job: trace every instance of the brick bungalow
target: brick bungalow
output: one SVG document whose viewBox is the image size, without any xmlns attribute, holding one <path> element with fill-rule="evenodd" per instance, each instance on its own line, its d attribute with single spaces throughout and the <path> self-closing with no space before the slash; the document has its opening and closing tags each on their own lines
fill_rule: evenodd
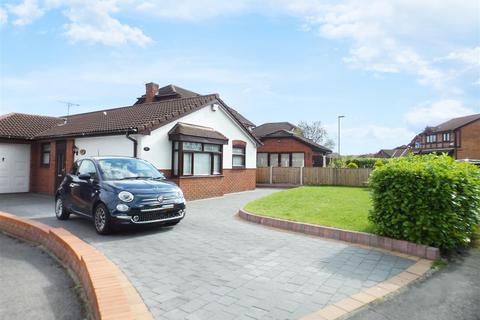
<svg viewBox="0 0 480 320">
<path fill-rule="evenodd" d="M 475 114 L 467 116 L 452 119 L 433 127 L 426 127 L 424 131 L 414 137 L 409 146 L 415 154 L 436 153 L 446 153 L 452 156 L 454 159 L 463 160 L 467 159 L 480 160 L 480 114 Z"/>
<path fill-rule="evenodd" d="M 52 117 L 14 113 L 0 116 L 0 193 L 25 192 L 53 193 L 75 160 L 88 156 L 132 156 L 148 160 L 182 188 L 187 199 L 206 198 L 255 188 L 256 149 L 262 143 L 249 131 L 254 125 L 220 99 L 218 94 L 201 95 L 174 85 L 170 85 L 160 88 L 156 83 L 147 83 L 145 94 L 138 98 L 136 103 L 129 106 L 61 117 Z"/>
<path fill-rule="evenodd" d="M 327 161 L 326 156 L 333 151 L 308 139 L 298 134 L 298 128 L 294 125 L 288 122 L 278 122 L 276 123 L 266 123 L 254 128 L 252 132 L 262 143 L 257 150 L 257 167 L 266 167 L 270 166 L 283 167 L 320 167 L 325 166 Z"/>
</svg>

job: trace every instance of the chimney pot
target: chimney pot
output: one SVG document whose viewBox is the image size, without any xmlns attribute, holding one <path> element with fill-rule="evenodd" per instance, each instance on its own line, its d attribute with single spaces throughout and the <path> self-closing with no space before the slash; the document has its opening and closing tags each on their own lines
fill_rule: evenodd
<svg viewBox="0 0 480 320">
<path fill-rule="evenodd" d="M 153 82 L 152 82 L 145 84 L 146 90 L 145 99 L 145 103 L 153 102 L 155 101 L 155 97 L 158 91 L 159 87 L 159 85 Z"/>
</svg>

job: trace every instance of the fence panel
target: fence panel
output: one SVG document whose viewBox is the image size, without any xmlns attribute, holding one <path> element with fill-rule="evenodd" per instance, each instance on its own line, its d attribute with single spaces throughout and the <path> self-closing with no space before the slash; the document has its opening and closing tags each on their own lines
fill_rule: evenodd
<svg viewBox="0 0 480 320">
<path fill-rule="evenodd" d="M 262 184 L 270 184 L 270 173 L 273 172 L 272 180 L 273 184 L 285 184 L 298 185 L 302 184 L 307 185 L 333 185 L 356 186 L 365 186 L 372 171 L 372 169 L 359 168 L 360 169 L 348 169 L 309 167 L 303 168 L 303 175 L 302 180 L 300 177 L 302 168 L 290 168 L 275 167 L 273 168 L 257 168 L 257 183 Z"/>
<path fill-rule="evenodd" d="M 276 184 L 287 184 L 300 185 L 300 172 L 301 168 L 287 167 L 273 167 L 273 183 Z"/>
</svg>

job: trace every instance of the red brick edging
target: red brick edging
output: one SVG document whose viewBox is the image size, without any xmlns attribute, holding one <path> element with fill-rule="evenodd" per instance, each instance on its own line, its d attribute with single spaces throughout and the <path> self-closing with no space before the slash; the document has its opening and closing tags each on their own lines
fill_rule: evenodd
<svg viewBox="0 0 480 320">
<path fill-rule="evenodd" d="M 252 222 L 268 226 L 307 234 L 322 237 L 349 242 L 401 253 L 431 260 L 437 260 L 440 256 L 440 252 L 438 248 L 428 246 L 414 243 L 402 240 L 398 240 L 390 238 L 367 233 L 340 229 L 286 220 L 256 215 L 240 209 L 238 215 L 243 219 Z"/>
<path fill-rule="evenodd" d="M 71 233 L 64 229 L 51 227 L 41 223 L 2 212 L 0 212 L 0 230 L 22 239 L 40 244 L 50 252 L 75 273 L 84 288 L 89 306 L 95 319 L 110 319 L 114 320 L 129 319 L 153 319 L 151 314 L 138 293 L 125 276 L 118 268 L 100 252 Z"/>
</svg>

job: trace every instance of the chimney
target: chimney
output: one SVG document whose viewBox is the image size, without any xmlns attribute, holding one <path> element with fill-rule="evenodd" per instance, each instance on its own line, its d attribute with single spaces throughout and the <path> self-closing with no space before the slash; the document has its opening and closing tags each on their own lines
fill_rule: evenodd
<svg viewBox="0 0 480 320">
<path fill-rule="evenodd" d="M 144 85 L 146 86 L 145 103 L 154 102 L 155 100 L 155 95 L 157 94 L 159 87 L 159 85 L 153 82 L 151 82 Z"/>
</svg>

